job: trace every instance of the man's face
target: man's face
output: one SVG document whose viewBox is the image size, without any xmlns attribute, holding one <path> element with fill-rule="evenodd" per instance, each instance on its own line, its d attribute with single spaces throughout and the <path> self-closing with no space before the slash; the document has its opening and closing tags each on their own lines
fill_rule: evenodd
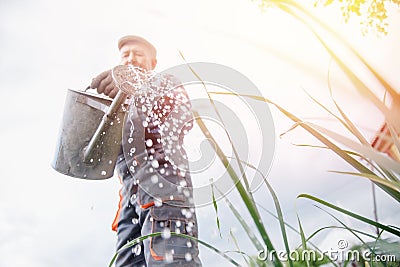
<svg viewBox="0 0 400 267">
<path fill-rule="evenodd" d="M 120 65 L 131 65 L 142 68 L 147 70 L 151 70 L 155 68 L 156 62 L 157 62 L 152 52 L 145 44 L 138 42 L 131 42 L 127 41 L 120 49 L 121 55 L 121 60 Z"/>
</svg>

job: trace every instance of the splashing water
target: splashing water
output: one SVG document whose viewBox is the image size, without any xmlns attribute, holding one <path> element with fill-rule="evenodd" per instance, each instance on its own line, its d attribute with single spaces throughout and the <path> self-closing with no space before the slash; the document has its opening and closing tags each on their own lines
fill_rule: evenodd
<svg viewBox="0 0 400 267">
<path fill-rule="evenodd" d="M 173 261 L 173 254 L 170 252 L 166 252 L 164 257 L 164 261 L 167 263 L 172 263 Z"/>
<path fill-rule="evenodd" d="M 137 256 L 139 256 L 141 253 L 142 249 L 140 244 L 136 245 L 136 246 L 132 248 L 132 253 L 136 255 Z"/>
<path fill-rule="evenodd" d="M 159 198 L 155 198 L 154 201 L 154 206 L 157 207 L 161 207 L 163 204 L 162 200 Z"/>
<path fill-rule="evenodd" d="M 163 239 L 169 239 L 171 236 L 171 232 L 169 228 L 164 228 L 164 230 L 163 230 L 161 235 Z"/>
<path fill-rule="evenodd" d="M 190 261 L 192 260 L 192 257 L 190 253 L 188 251 L 185 255 L 185 260 L 189 262 Z"/>
</svg>

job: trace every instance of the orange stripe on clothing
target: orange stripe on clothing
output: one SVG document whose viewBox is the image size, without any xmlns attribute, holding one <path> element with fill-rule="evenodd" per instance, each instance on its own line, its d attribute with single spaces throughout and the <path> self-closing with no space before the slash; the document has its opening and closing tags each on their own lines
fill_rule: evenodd
<svg viewBox="0 0 400 267">
<path fill-rule="evenodd" d="M 146 209 L 150 207 L 154 206 L 155 202 L 154 204 L 154 201 L 147 203 L 143 205 L 141 205 L 142 210 L 143 209 Z"/>
<path fill-rule="evenodd" d="M 113 231 L 117 231 L 118 225 L 118 223 L 120 215 L 122 208 L 123 197 L 122 194 L 122 187 L 119 191 L 119 198 L 118 209 L 114 219 L 112 223 L 112 229 Z M 119 180 L 121 185 L 122 185 L 122 180 L 120 176 L 118 175 Z"/>
<path fill-rule="evenodd" d="M 119 192 L 119 198 L 118 209 L 114 219 L 112 223 L 112 229 L 113 231 L 117 231 L 118 225 L 118 223 L 120 215 L 122 208 L 122 189 L 120 189 Z"/>
<path fill-rule="evenodd" d="M 150 248 L 150 252 L 152 257 L 153 258 L 157 261 L 161 261 L 165 259 L 163 258 L 165 257 L 157 255 L 152 248 Z"/>
</svg>

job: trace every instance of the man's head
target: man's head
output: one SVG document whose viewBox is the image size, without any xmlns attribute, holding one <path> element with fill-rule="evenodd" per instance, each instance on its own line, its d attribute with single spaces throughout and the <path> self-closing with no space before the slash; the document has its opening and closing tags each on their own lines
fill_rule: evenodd
<svg viewBox="0 0 400 267">
<path fill-rule="evenodd" d="M 157 64 L 156 55 L 156 50 L 154 46 L 149 42 L 143 38 L 138 36 L 128 35 L 130 36 L 125 36 L 118 40 L 118 47 L 120 51 L 121 55 L 121 60 L 120 64 L 125 65 L 131 65 L 142 68 L 148 70 L 153 70 Z"/>
</svg>

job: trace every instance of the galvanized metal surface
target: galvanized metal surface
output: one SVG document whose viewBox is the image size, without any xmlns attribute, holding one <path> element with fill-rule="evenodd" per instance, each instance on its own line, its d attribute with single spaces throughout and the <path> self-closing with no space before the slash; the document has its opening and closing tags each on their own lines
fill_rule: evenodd
<svg viewBox="0 0 400 267">
<path fill-rule="evenodd" d="M 109 178 L 113 176 L 115 164 L 118 155 L 121 151 L 122 130 L 125 112 L 121 110 L 108 118 L 106 127 L 103 127 L 92 148 L 90 156 L 85 163 L 84 156 L 85 150 L 99 127 L 102 121 L 105 112 L 112 103 L 112 99 L 102 96 L 81 91 L 76 91 L 69 89 L 67 95 L 62 122 L 60 129 L 58 142 L 56 147 L 56 151 L 52 167 L 59 172 L 72 177 L 97 180 Z"/>
</svg>

